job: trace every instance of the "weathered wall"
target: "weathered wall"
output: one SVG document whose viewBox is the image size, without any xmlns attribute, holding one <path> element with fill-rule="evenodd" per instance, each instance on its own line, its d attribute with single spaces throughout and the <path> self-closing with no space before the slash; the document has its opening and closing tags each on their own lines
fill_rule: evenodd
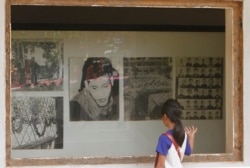
<svg viewBox="0 0 250 168">
<path fill-rule="evenodd" d="M 244 67 L 243 72 L 243 102 L 244 118 L 242 122 L 244 130 L 243 132 L 244 154 L 243 152 L 244 161 L 240 163 L 223 162 L 201 163 L 184 163 L 185 167 L 222 167 L 250 167 L 250 160 L 248 159 L 250 155 L 250 146 L 249 142 L 250 138 L 250 135 L 247 130 L 250 128 L 250 115 L 249 111 L 250 107 L 249 101 L 250 97 L 250 79 L 247 73 L 250 72 L 250 47 L 249 49 L 250 43 L 250 0 L 244 0 L 243 11 L 243 43 L 244 47 L 243 54 L 244 64 L 243 62 Z M 6 167 L 5 160 L 5 154 L 6 156 L 5 147 L 6 149 L 5 142 L 5 115 L 6 110 L 5 103 L 5 80 L 6 82 L 5 73 L 5 66 L 6 68 L 5 59 L 5 1 L 3 0 L 0 3 L 1 12 L 0 17 L 0 33 L 0 53 L 1 51 L 0 58 L 0 107 L 1 107 L 0 114 L 0 137 L 1 141 L 0 146 L 0 167 Z M 153 167 L 153 163 L 151 164 L 129 164 L 107 165 L 92 165 L 94 166 L 86 165 L 82 165 L 78 167 L 112 168 L 149 168 Z M 69 165 L 67 167 L 73 167 Z M 61 165 L 57 167 L 62 167 Z M 74 166 L 75 167 L 79 166 Z"/>
</svg>

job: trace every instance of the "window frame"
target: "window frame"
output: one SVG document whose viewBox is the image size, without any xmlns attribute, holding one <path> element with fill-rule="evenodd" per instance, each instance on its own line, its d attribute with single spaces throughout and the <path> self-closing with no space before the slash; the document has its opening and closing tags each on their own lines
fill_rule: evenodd
<svg viewBox="0 0 250 168">
<path fill-rule="evenodd" d="M 164 1 L 156 0 L 142 1 L 144 0 L 129 1 L 123 0 L 118 3 L 114 1 L 105 1 L 101 0 L 93 1 L 89 0 L 83 1 L 74 0 L 70 1 L 64 0 L 53 1 L 25 0 L 6 0 L 6 24 L 5 28 L 6 32 L 5 38 L 6 50 L 6 126 L 6 160 L 7 166 L 19 166 L 50 165 L 62 165 L 65 163 L 73 165 L 80 164 L 119 164 L 142 163 L 153 163 L 156 156 L 128 157 L 103 157 L 63 158 L 54 158 L 32 159 L 15 159 L 11 158 L 11 143 L 10 114 L 10 47 L 11 39 L 10 41 L 11 33 L 11 5 L 36 5 L 69 6 L 93 6 L 116 7 L 129 7 L 172 8 L 220 8 L 228 10 L 232 12 L 232 18 L 228 19 L 232 21 L 232 28 L 228 32 L 231 37 L 226 47 L 231 46 L 226 53 L 226 57 L 229 57 L 229 61 L 226 61 L 225 71 L 229 71 L 232 72 L 232 76 L 228 80 L 230 85 L 226 84 L 226 89 L 230 89 L 230 94 L 233 98 L 226 100 L 226 106 L 232 103 L 229 109 L 232 107 L 232 112 L 228 119 L 232 124 L 230 128 L 226 132 L 231 130 L 232 132 L 228 136 L 233 138 L 229 144 L 229 149 L 231 143 L 231 150 L 230 148 L 227 153 L 213 154 L 195 154 L 189 157 L 185 157 L 184 162 L 198 162 L 241 161 L 243 160 L 243 123 L 242 125 L 243 117 L 243 53 L 242 18 L 242 1 L 226 0 L 221 1 L 215 0 L 191 0 L 187 2 L 184 0 L 174 1 L 176 0 Z M 226 120 L 226 126 L 228 123 Z"/>
</svg>

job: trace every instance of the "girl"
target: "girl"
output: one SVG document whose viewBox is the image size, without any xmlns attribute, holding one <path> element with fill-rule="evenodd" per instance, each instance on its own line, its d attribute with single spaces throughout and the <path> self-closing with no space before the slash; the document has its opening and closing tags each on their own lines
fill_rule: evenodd
<svg viewBox="0 0 250 168">
<path fill-rule="evenodd" d="M 181 162 L 185 153 L 185 155 L 190 155 L 193 149 L 194 145 L 194 141 L 196 132 L 197 132 L 197 128 L 193 126 L 191 127 L 186 127 L 184 128 L 180 119 L 181 117 L 181 113 L 182 113 L 180 104 L 175 100 L 173 99 L 169 99 L 163 104 L 161 112 L 162 112 L 162 121 L 165 126 L 169 129 L 165 134 L 160 135 L 156 149 L 157 154 L 156 155 L 155 164 L 155 168 L 182 168 L 182 166 Z"/>
</svg>

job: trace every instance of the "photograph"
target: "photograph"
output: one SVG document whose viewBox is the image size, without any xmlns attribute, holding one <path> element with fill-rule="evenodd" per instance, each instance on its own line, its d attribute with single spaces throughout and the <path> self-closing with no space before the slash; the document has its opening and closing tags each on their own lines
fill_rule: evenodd
<svg viewBox="0 0 250 168">
<path fill-rule="evenodd" d="M 176 57 L 176 97 L 181 104 L 183 108 L 186 112 L 182 118 L 186 120 L 191 119 L 199 120 L 200 119 L 222 119 L 222 109 L 223 87 L 223 58 L 217 57 Z M 216 113 L 212 111 L 216 109 Z"/>
<path fill-rule="evenodd" d="M 161 114 L 160 109 L 165 100 L 169 98 L 173 98 L 173 83 L 172 57 L 135 57 L 131 58 L 123 58 L 124 64 L 124 120 L 153 120 L 161 118 Z"/>
<path fill-rule="evenodd" d="M 17 97 L 12 97 L 11 102 L 11 144 L 13 150 L 20 149 L 63 149 L 63 97 L 27 97 L 15 96 Z"/>
<path fill-rule="evenodd" d="M 89 57 L 84 60 L 84 58 L 70 58 L 69 62 L 70 86 L 70 121 L 92 121 L 115 120 L 119 120 L 119 74 L 117 70 L 113 66 L 110 59 L 105 57 Z"/>
<path fill-rule="evenodd" d="M 23 39 L 12 39 L 11 48 L 11 87 L 12 91 L 58 91 L 63 90 L 63 44 L 61 41 L 49 40 L 37 40 L 31 39 L 33 40 Z"/>
</svg>

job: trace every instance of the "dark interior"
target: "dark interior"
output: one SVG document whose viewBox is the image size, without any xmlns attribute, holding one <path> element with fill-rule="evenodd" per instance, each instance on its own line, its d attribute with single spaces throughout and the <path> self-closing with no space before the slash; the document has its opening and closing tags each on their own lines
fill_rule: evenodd
<svg viewBox="0 0 250 168">
<path fill-rule="evenodd" d="M 70 6 L 35 6 L 13 5 L 11 8 L 11 26 L 12 30 L 129 30 L 164 31 L 225 31 L 225 9 L 193 8 L 150 8 L 142 7 L 138 8 L 124 7 L 92 7 Z"/>
</svg>

